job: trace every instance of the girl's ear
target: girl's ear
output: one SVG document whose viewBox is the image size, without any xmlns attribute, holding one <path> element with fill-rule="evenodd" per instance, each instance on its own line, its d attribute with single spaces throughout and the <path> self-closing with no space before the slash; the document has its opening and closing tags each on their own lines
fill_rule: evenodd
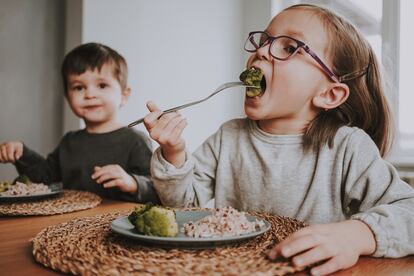
<svg viewBox="0 0 414 276">
<path fill-rule="evenodd" d="M 129 86 L 125 88 L 122 92 L 121 98 L 121 102 L 120 107 L 124 106 L 127 102 L 131 93 L 131 89 Z"/>
<path fill-rule="evenodd" d="M 313 105 L 322 109 L 327 110 L 332 109 L 337 107 L 346 101 L 349 95 L 349 88 L 346 84 L 340 83 L 332 83 L 325 91 L 315 96 L 312 100 Z"/>
</svg>

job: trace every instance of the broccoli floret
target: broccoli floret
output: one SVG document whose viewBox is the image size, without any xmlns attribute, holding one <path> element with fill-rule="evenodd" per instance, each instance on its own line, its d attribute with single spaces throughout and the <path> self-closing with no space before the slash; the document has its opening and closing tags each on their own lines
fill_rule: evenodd
<svg viewBox="0 0 414 276">
<path fill-rule="evenodd" d="M 7 191 L 12 184 L 10 182 L 6 181 L 2 182 L 0 182 L 0 192 L 2 192 Z"/>
<path fill-rule="evenodd" d="M 257 87 L 258 88 L 247 88 L 246 93 L 247 97 L 254 97 L 259 95 L 262 91 L 261 83 L 264 75 L 263 74 L 262 70 L 254 68 L 249 68 L 251 69 L 247 69 L 240 74 L 239 78 L 244 84 Z"/>
<path fill-rule="evenodd" d="M 135 225 L 135 222 L 138 216 L 151 208 L 153 205 L 149 203 L 145 204 L 138 204 L 131 213 L 128 217 L 128 221 L 129 220 L 131 224 Z"/>
<path fill-rule="evenodd" d="M 25 175 L 20 175 L 14 179 L 13 184 L 15 184 L 17 182 L 23 183 L 27 185 L 32 183 L 31 182 L 29 178 Z"/>
<path fill-rule="evenodd" d="M 146 235 L 166 237 L 175 237 L 178 233 L 178 226 L 176 220 L 176 216 L 174 211 L 170 209 L 159 206 L 146 205 L 133 211 L 128 218 L 139 232 Z"/>
</svg>

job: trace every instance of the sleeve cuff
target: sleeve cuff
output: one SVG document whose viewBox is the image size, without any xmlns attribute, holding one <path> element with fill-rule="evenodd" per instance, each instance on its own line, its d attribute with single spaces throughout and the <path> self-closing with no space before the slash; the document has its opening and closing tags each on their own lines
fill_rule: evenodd
<svg viewBox="0 0 414 276">
<path fill-rule="evenodd" d="M 150 202 L 154 204 L 160 204 L 160 201 L 158 196 L 155 190 L 149 177 L 136 175 L 132 175 L 132 176 L 135 180 L 137 184 L 137 192 L 135 196 L 137 200 L 137 202 L 142 203 L 146 203 Z"/>
<path fill-rule="evenodd" d="M 351 219 L 358 220 L 362 221 L 363 222 L 369 226 L 371 230 L 374 234 L 376 242 L 376 249 L 374 253 L 371 255 L 374 257 L 382 257 L 386 256 L 388 249 L 389 244 L 388 243 L 389 237 L 388 239 L 388 234 L 385 229 L 380 226 L 377 220 L 373 214 L 365 213 L 359 213 L 352 216 Z"/>
<path fill-rule="evenodd" d="M 190 154 L 186 151 L 186 160 L 184 164 L 179 168 L 177 168 L 162 157 L 161 148 L 157 148 L 152 157 L 151 164 L 151 174 L 159 179 L 173 179 L 177 178 L 181 179 L 185 175 L 187 175 L 189 171 L 193 169 L 193 161 Z"/>
</svg>

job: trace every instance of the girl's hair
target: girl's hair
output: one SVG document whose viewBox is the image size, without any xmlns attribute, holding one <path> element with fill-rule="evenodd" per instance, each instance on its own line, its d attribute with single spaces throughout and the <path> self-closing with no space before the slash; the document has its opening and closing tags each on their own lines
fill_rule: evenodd
<svg viewBox="0 0 414 276">
<path fill-rule="evenodd" d="M 111 64 L 113 69 L 113 74 L 120 84 L 122 90 L 126 89 L 127 85 L 128 70 L 126 62 L 124 58 L 119 53 L 107 46 L 99 43 L 87 43 L 78 46 L 72 50 L 65 56 L 61 69 L 61 73 L 63 80 L 65 95 L 67 92 L 68 76 L 73 74 L 78 75 L 82 74 L 87 70 L 93 70 L 97 69 L 100 70 L 104 64 Z"/>
<path fill-rule="evenodd" d="M 350 91 L 348 99 L 338 107 L 327 111 L 322 111 L 310 123 L 304 135 L 304 149 L 317 151 L 327 143 L 332 148 L 334 138 L 337 131 L 341 126 L 354 126 L 363 129 L 375 142 L 382 156 L 387 153 L 391 145 L 392 136 L 391 115 L 385 96 L 378 62 L 370 45 L 351 23 L 330 11 L 321 7 L 305 4 L 299 4 L 287 8 L 284 10 L 299 9 L 305 9 L 314 12 L 321 20 L 328 33 L 329 43 L 327 48 L 328 58 L 332 63 L 333 72 L 339 77 L 341 82 L 347 85 Z"/>
</svg>

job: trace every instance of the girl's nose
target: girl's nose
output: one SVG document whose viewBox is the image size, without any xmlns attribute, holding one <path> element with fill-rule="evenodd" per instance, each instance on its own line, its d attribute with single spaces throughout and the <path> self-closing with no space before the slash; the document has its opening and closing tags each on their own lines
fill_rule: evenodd
<svg viewBox="0 0 414 276">
<path fill-rule="evenodd" d="M 270 43 L 266 43 L 266 44 L 259 48 L 256 52 L 257 58 L 261 59 L 262 60 L 271 60 L 272 57 L 269 52 Z"/>
</svg>

